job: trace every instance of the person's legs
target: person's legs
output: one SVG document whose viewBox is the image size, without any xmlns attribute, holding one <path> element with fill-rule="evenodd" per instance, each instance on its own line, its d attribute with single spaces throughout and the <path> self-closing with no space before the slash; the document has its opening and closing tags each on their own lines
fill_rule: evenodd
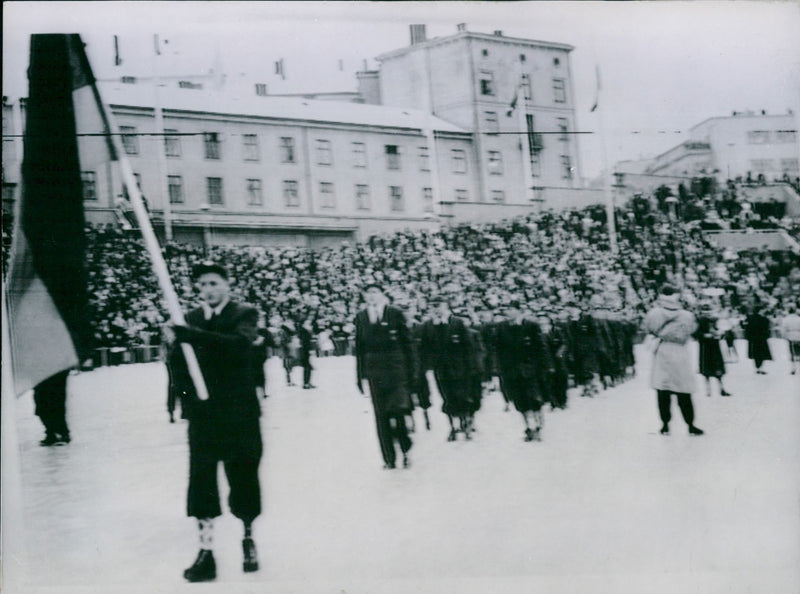
<svg viewBox="0 0 800 594">
<path fill-rule="evenodd" d="M 703 431 L 694 426 L 694 409 L 690 393 L 677 393 L 678 404 L 684 419 L 688 426 L 690 434 L 697 435 L 702 435 Z"/>
<path fill-rule="evenodd" d="M 232 445 L 228 457 L 223 464 L 230 488 L 229 503 L 232 514 L 242 520 L 244 526 L 243 551 L 243 571 L 250 572 L 258 570 L 258 560 L 256 548 L 252 535 L 252 524 L 254 520 L 261 512 L 261 495 L 258 474 L 258 469 L 263 449 L 259 426 L 256 420 L 253 426 L 245 429 L 247 434 L 245 438 Z"/>
<path fill-rule="evenodd" d="M 669 431 L 669 423 L 671 419 L 671 392 L 666 390 L 657 390 L 657 396 L 659 412 L 662 423 L 661 433 L 666 435 Z"/>
<path fill-rule="evenodd" d="M 388 417 L 381 409 L 380 401 L 376 382 L 370 380 L 369 383 L 376 422 L 376 425 L 379 443 L 386 468 L 395 468 L 396 454 L 393 441 L 392 430 Z"/>
</svg>

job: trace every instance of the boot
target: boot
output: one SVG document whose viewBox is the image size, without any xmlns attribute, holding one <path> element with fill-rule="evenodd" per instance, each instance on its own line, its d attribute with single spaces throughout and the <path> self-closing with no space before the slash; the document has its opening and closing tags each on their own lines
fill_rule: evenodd
<svg viewBox="0 0 800 594">
<path fill-rule="evenodd" d="M 256 546 L 252 538 L 247 537 L 243 539 L 242 543 L 243 549 L 243 572 L 256 572 L 259 568 Z"/>
<path fill-rule="evenodd" d="M 216 577 L 216 564 L 211 550 L 201 549 L 193 565 L 184 571 L 184 578 L 190 582 L 198 582 L 214 580 Z"/>
<path fill-rule="evenodd" d="M 38 443 L 42 446 L 50 446 L 54 445 L 59 442 L 57 435 L 53 433 L 47 433 L 44 439 Z"/>
<path fill-rule="evenodd" d="M 702 430 L 693 425 L 689 425 L 689 433 L 692 435 L 703 435 L 704 433 Z"/>
<path fill-rule="evenodd" d="M 667 424 L 663 424 L 661 429 L 660 432 L 663 435 L 668 435 L 669 433 L 669 428 Z"/>
</svg>

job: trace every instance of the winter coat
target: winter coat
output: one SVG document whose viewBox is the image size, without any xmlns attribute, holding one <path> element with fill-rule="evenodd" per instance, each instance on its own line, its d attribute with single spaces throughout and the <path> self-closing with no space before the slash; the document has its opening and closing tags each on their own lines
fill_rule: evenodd
<svg viewBox="0 0 800 594">
<path fill-rule="evenodd" d="M 644 331 L 656 337 L 657 341 L 654 352 L 651 374 L 651 387 L 657 390 L 663 390 L 681 393 L 692 393 L 695 388 L 695 372 L 691 355 L 689 339 L 697 328 L 697 323 L 693 314 L 681 308 L 679 304 L 670 300 L 661 300 L 660 304 L 649 311 L 644 319 Z"/>
</svg>

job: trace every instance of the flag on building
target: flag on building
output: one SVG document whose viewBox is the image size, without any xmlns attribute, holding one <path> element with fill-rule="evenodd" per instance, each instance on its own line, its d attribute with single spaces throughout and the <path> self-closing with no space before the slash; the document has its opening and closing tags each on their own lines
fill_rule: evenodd
<svg viewBox="0 0 800 594">
<path fill-rule="evenodd" d="M 80 363 L 89 356 L 91 333 L 88 316 L 88 298 L 84 224 L 84 195 L 95 200 L 100 175 L 109 169 L 103 164 L 117 159 L 108 135 L 109 128 L 99 102 L 94 79 L 79 35 L 44 34 L 31 36 L 29 81 L 20 200 L 17 209 L 10 267 L 7 284 L 8 323 L 15 393 L 20 394 L 53 374 Z"/>
<path fill-rule="evenodd" d="M 281 77 L 282 80 L 286 80 L 285 79 L 284 59 L 282 58 L 279 60 L 274 62 L 275 70 L 275 74 Z"/>
</svg>

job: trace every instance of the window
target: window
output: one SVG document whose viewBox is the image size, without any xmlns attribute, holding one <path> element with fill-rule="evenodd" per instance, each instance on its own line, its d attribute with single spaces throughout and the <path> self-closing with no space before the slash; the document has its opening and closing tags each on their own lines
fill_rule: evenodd
<svg viewBox="0 0 800 594">
<path fill-rule="evenodd" d="M 135 155 L 139 154 L 138 139 L 136 135 L 136 128 L 132 126 L 119 126 L 122 143 L 126 154 L 131 155 Z"/>
<path fill-rule="evenodd" d="M 504 191 L 500 190 L 492 190 L 491 193 L 491 197 L 493 202 L 500 203 L 504 203 L 505 201 L 505 196 Z"/>
<path fill-rule="evenodd" d="M 165 155 L 168 157 L 181 157 L 181 151 L 180 136 L 177 136 L 177 129 L 164 129 L 165 135 L 164 139 L 165 145 Z"/>
<path fill-rule="evenodd" d="M 433 212 L 433 189 L 429 187 L 425 187 L 422 189 L 423 193 L 423 211 L 427 213 Z"/>
<path fill-rule="evenodd" d="M 294 180 L 283 180 L 283 193 L 285 205 L 288 207 L 299 207 L 300 205 L 298 190 L 298 182 Z"/>
<path fill-rule="evenodd" d="M 531 152 L 530 155 L 531 175 L 534 177 L 541 177 L 541 161 L 540 156 L 538 152 Z"/>
<path fill-rule="evenodd" d="M 334 184 L 329 182 L 320 182 L 320 204 L 322 208 L 333 209 L 336 205 L 334 189 Z"/>
<path fill-rule="evenodd" d="M 267 85 L 264 83 L 256 83 L 255 86 L 255 92 L 257 96 L 267 96 Z"/>
<path fill-rule="evenodd" d="M 557 103 L 566 103 L 566 92 L 565 79 L 555 78 L 553 80 L 554 101 Z"/>
<path fill-rule="evenodd" d="M 521 81 L 521 88 L 523 92 L 523 96 L 525 100 L 531 100 L 532 96 L 530 76 L 527 74 L 522 74 Z"/>
<path fill-rule="evenodd" d="M 561 155 L 560 159 L 562 167 L 562 179 L 572 179 L 573 175 L 571 161 L 571 157 L 567 155 Z"/>
<path fill-rule="evenodd" d="M 258 161 L 260 157 L 259 152 L 258 138 L 256 134 L 244 134 L 243 137 L 244 161 Z"/>
<path fill-rule="evenodd" d="M 499 125 L 498 121 L 497 112 L 491 111 L 484 111 L 484 120 L 486 128 L 487 133 L 499 133 Z"/>
<path fill-rule="evenodd" d="M 488 167 L 490 174 L 498 175 L 503 173 L 503 168 L 502 155 L 500 151 L 488 151 Z"/>
<path fill-rule="evenodd" d="M 489 71 L 480 71 L 480 91 L 482 95 L 493 96 L 494 94 L 494 86 L 493 73 Z"/>
<path fill-rule="evenodd" d="M 94 171 L 82 171 L 81 175 L 83 199 L 89 201 L 95 201 L 98 199 L 96 189 L 96 175 Z"/>
<path fill-rule="evenodd" d="M 397 212 L 404 211 L 404 205 L 403 198 L 402 187 L 398 186 L 390 186 L 390 206 L 391 210 Z"/>
<path fill-rule="evenodd" d="M 360 142 L 352 142 L 353 166 L 357 168 L 363 168 L 367 167 L 367 160 L 366 147 L 364 143 Z"/>
<path fill-rule="evenodd" d="M 262 183 L 261 179 L 247 179 L 246 181 L 248 205 L 253 206 L 259 206 L 263 205 Z"/>
<path fill-rule="evenodd" d="M 359 210 L 369 210 L 371 207 L 370 202 L 370 198 L 369 189 L 368 185 L 360 184 L 355 185 L 356 203 L 356 208 Z"/>
<path fill-rule="evenodd" d="M 223 195 L 222 178 L 216 177 L 207 177 L 207 196 L 208 204 L 213 205 L 220 205 L 224 204 Z"/>
<path fill-rule="evenodd" d="M 560 66 L 560 60 L 558 57 L 554 57 L 553 60 L 553 65 L 556 67 Z"/>
<path fill-rule="evenodd" d="M 464 150 L 460 149 L 451 149 L 451 155 L 452 173 L 466 173 L 467 169 L 466 154 Z"/>
<path fill-rule="evenodd" d="M 558 126 L 560 134 L 558 138 L 562 141 L 569 141 L 569 137 L 568 122 L 567 118 L 558 118 Z"/>
<path fill-rule="evenodd" d="M 796 172 L 800 171 L 800 161 L 796 158 L 792 158 L 788 159 L 781 159 L 781 172 Z"/>
<path fill-rule="evenodd" d="M 295 151 L 294 138 L 290 137 L 281 137 L 280 140 L 281 162 L 286 163 L 295 163 Z"/>
<path fill-rule="evenodd" d="M 206 159 L 219 160 L 221 157 L 221 146 L 219 134 L 214 132 L 206 132 L 204 135 L 205 157 Z"/>
<path fill-rule="evenodd" d="M 177 175 L 168 175 L 168 191 L 170 204 L 180 204 L 184 203 L 184 199 L 182 177 Z"/>
<path fill-rule="evenodd" d="M 769 131 L 747 131 L 747 140 L 748 144 L 764 144 L 769 143 L 770 139 L 770 135 Z"/>
<path fill-rule="evenodd" d="M 770 172 L 773 168 L 773 163 L 771 159 L 752 159 L 751 162 L 751 167 L 754 172 L 759 173 Z"/>
<path fill-rule="evenodd" d="M 457 202 L 466 202 L 468 199 L 468 193 L 466 189 L 456 189 L 455 192 L 455 198 Z"/>
<path fill-rule="evenodd" d="M 187 89 L 200 90 L 204 87 L 202 83 L 195 83 L 191 81 L 182 80 L 178 82 L 178 87 L 182 89 Z"/>
<path fill-rule="evenodd" d="M 141 193 L 141 174 L 134 172 L 133 175 L 136 187 Z M 123 182 L 123 193 L 124 199 L 130 201 L 130 196 L 128 192 L 128 187 Z"/>
<path fill-rule="evenodd" d="M 418 155 L 419 171 L 430 171 L 430 159 L 429 150 L 427 146 L 420 146 L 418 149 Z"/>
<path fill-rule="evenodd" d="M 387 160 L 387 169 L 392 170 L 400 170 L 400 160 L 399 147 L 396 145 L 385 145 L 385 152 Z"/>
<path fill-rule="evenodd" d="M 489 55 L 489 51 L 486 49 L 482 49 L 482 57 L 488 57 Z"/>
<path fill-rule="evenodd" d="M 317 164 L 322 165 L 332 165 L 333 161 L 332 157 L 331 142 L 327 140 L 316 139 L 316 146 Z"/>
<path fill-rule="evenodd" d="M 797 138 L 797 134 L 795 130 L 776 130 L 776 142 L 781 143 L 792 143 L 796 142 Z"/>
<path fill-rule="evenodd" d="M 535 132 L 534 116 L 531 114 L 526 114 L 525 118 L 526 120 L 527 135 L 530 155 L 542 150 L 543 146 L 542 135 Z"/>
</svg>

